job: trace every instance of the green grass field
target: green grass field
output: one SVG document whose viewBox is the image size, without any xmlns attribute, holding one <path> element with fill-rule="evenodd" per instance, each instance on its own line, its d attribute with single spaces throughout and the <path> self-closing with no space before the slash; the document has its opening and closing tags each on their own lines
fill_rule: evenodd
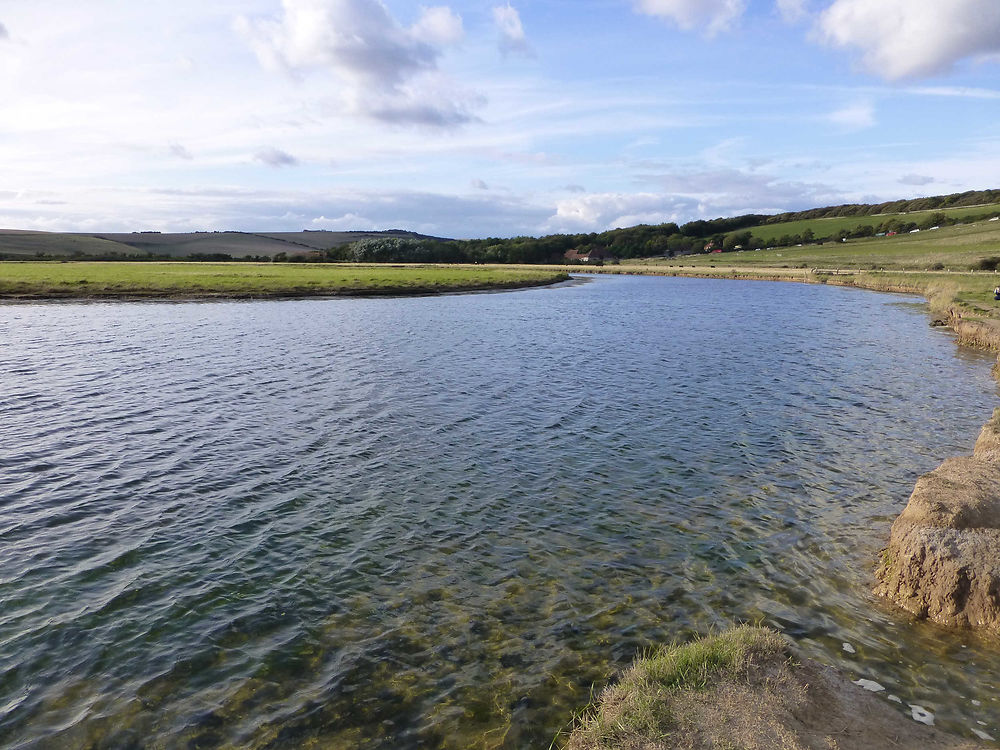
<svg viewBox="0 0 1000 750">
<path fill-rule="evenodd" d="M 724 265 L 754 267 L 792 267 L 833 269 L 935 270 L 963 271 L 976 269 L 984 258 L 1000 257 L 1000 222 L 987 221 L 889 237 L 881 237 L 789 247 L 755 251 L 749 250 L 715 254 L 687 256 L 673 259 L 658 259 L 647 262 L 656 265 Z"/>
<path fill-rule="evenodd" d="M 991 212 L 995 215 L 1000 215 L 1000 205 L 993 206 L 981 206 L 887 214 L 868 216 L 856 216 L 810 219 L 772 224 L 767 224 L 751 228 L 752 235 L 767 243 L 772 242 L 784 235 L 798 235 L 810 229 L 816 238 L 835 235 L 842 230 L 853 231 L 865 225 L 875 226 L 894 217 L 906 222 L 913 222 L 919 224 L 935 214 L 943 213 L 949 218 L 961 221 L 969 217 L 977 217 Z"/>
<path fill-rule="evenodd" d="M 340 294 L 412 294 L 539 285 L 565 280 L 565 272 L 529 267 L 409 265 L 368 265 L 147 262 L 0 262 L 0 298 L 47 298 L 240 297 L 314 296 Z"/>
</svg>

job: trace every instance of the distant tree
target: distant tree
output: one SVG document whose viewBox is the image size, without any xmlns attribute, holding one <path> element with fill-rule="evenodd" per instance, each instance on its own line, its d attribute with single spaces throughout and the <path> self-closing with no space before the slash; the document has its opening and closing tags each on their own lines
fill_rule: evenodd
<svg viewBox="0 0 1000 750">
<path fill-rule="evenodd" d="M 749 245 L 752 234 L 749 230 L 744 232 L 737 232 L 726 236 L 721 246 L 724 251 L 732 251 L 739 248 L 745 248 Z"/>
</svg>

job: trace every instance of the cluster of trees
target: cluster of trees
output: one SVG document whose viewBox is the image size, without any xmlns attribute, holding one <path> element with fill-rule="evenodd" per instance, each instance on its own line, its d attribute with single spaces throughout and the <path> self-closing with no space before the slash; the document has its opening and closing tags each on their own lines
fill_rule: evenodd
<svg viewBox="0 0 1000 750">
<path fill-rule="evenodd" d="M 563 263 L 568 250 L 581 254 L 601 250 L 618 259 L 663 256 L 671 257 L 704 251 L 707 241 L 728 249 L 751 242 L 751 232 L 728 234 L 740 229 L 757 225 L 767 217 L 759 215 L 745 215 L 737 217 L 693 221 L 680 226 L 673 222 L 656 225 L 644 225 L 586 234 L 558 234 L 539 237 L 492 238 L 461 240 L 393 238 L 371 238 L 329 249 L 320 257 L 289 257 L 276 260 L 311 260 L 365 262 L 454 262 L 477 263 Z"/>
</svg>

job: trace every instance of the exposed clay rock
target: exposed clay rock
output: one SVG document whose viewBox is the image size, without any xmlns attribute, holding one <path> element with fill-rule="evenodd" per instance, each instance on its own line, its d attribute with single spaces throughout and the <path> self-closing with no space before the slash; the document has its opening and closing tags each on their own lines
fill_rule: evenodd
<svg viewBox="0 0 1000 750">
<path fill-rule="evenodd" d="M 977 441 L 974 456 L 948 459 L 939 468 L 919 478 L 905 509 L 893 524 L 889 544 L 876 571 L 879 582 L 874 593 L 889 598 L 908 611 L 945 625 L 1000 630 L 1000 409 L 983 428 Z"/>
<path fill-rule="evenodd" d="M 974 454 L 976 458 L 1000 465 L 1000 409 L 996 409 L 991 420 L 984 425 L 975 445 Z"/>
</svg>

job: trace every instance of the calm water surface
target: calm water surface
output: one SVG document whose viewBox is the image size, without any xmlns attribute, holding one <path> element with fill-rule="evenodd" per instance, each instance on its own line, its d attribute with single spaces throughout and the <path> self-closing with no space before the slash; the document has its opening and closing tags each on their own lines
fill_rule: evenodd
<svg viewBox="0 0 1000 750">
<path fill-rule="evenodd" d="M 819 286 L 652 278 L 599 278 L 589 283 L 511 293 L 400 299 L 191 304 L 32 305 L 0 307 L 0 746 L 16 748 L 275 748 L 546 747 L 578 708 L 641 648 L 744 620 L 768 623 L 797 639 L 805 652 L 937 713 L 938 724 L 965 733 L 973 726 L 997 735 L 1000 653 L 972 637 L 921 624 L 870 597 L 872 564 L 916 478 L 948 456 L 967 452 L 998 399 L 988 356 L 957 349 L 949 335 L 929 329 L 921 306 L 910 298 Z"/>
</svg>

